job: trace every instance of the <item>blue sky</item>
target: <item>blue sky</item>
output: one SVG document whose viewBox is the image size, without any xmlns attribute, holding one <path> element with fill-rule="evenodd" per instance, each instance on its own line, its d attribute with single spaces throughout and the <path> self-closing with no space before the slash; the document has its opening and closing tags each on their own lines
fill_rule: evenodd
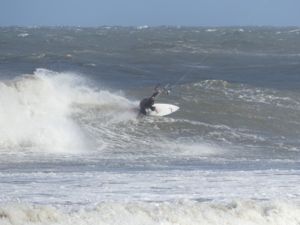
<svg viewBox="0 0 300 225">
<path fill-rule="evenodd" d="M 260 26 L 264 25 L 273 26 L 300 26 L 300 0 L 0 0 L 0 26 L 9 26 L 13 25 L 24 26 L 33 26 L 37 25 L 56 26 L 66 25 L 79 26 L 100 26 L 104 25 L 139 26 L 143 25 L 156 26 L 162 25 L 185 26 L 235 26 L 256 25 Z"/>
</svg>

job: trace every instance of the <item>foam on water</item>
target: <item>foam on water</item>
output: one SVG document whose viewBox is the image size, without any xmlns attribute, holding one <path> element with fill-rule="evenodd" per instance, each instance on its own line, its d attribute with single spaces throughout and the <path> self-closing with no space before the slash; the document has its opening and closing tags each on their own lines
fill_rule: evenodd
<svg viewBox="0 0 300 225">
<path fill-rule="evenodd" d="M 196 160 L 184 161 L 184 155 L 173 160 L 168 158 L 169 163 L 155 158 L 150 158 L 149 162 L 138 160 L 134 161 L 126 158 L 118 160 L 108 166 L 108 160 L 103 159 L 97 163 L 83 159 L 79 162 L 65 163 L 59 167 L 53 163 L 54 169 L 48 168 L 35 172 L 25 172 L 35 170 L 25 165 L 21 165 L 21 172 L 0 172 L 1 184 L 0 202 L 16 202 L 54 205 L 84 205 L 88 206 L 105 201 L 114 201 L 118 202 L 126 200 L 130 202 L 139 201 L 172 201 L 178 199 L 188 199 L 192 200 L 203 199 L 215 201 L 227 201 L 233 199 L 255 199 L 260 200 L 265 199 L 270 200 L 277 199 L 294 200 L 300 198 L 299 185 L 299 173 L 295 170 L 272 170 L 252 170 L 264 162 L 251 163 L 228 163 L 215 160 L 210 164 L 203 160 Z M 239 171 L 240 166 L 246 170 Z M 277 164 L 273 163 L 271 167 Z"/>
<path fill-rule="evenodd" d="M 21 33 L 17 35 L 19 36 L 17 37 L 26 37 L 30 35 L 27 33 Z"/>
<path fill-rule="evenodd" d="M 236 200 L 228 203 L 212 203 L 188 201 L 182 201 L 158 203 L 135 202 L 133 203 L 117 203 L 111 202 L 98 204 L 94 208 L 90 209 L 82 208 L 77 210 L 67 211 L 49 206 L 27 205 L 14 204 L 0 207 L 0 222 L 4 225 L 54 224 L 58 225 L 63 224 L 81 225 L 85 224 L 126 225 L 133 225 L 137 224 L 154 225 L 158 224 L 169 225 L 218 225 L 223 224 L 238 225 L 242 224 L 249 225 L 284 225 L 282 224 L 297 225 L 300 223 L 300 208 L 299 204 L 291 202 L 282 202 L 278 201 L 264 202 Z"/>
<path fill-rule="evenodd" d="M 226 97 L 233 99 L 240 99 L 246 102 L 261 103 L 267 104 L 271 104 L 275 105 L 279 107 L 283 107 L 295 109 L 300 109 L 300 103 L 297 98 L 290 93 L 291 96 L 286 96 L 288 95 L 283 96 L 279 93 L 274 90 L 270 89 L 262 88 L 255 88 L 247 86 L 248 85 L 231 84 L 225 81 L 219 80 L 207 80 L 199 83 L 192 84 L 196 87 L 199 87 L 218 92 L 223 92 Z"/>
<path fill-rule="evenodd" d="M 171 154 L 175 156 L 192 156 L 196 157 L 196 156 L 200 157 L 213 156 L 224 154 L 225 150 L 225 148 L 220 148 L 219 146 L 215 146 L 211 144 L 206 143 L 198 143 L 195 141 L 190 141 L 192 140 L 187 141 L 183 140 L 178 140 L 180 141 L 170 143 L 160 144 L 158 148 L 167 149 L 169 150 L 164 153 L 167 154 Z"/>
</svg>

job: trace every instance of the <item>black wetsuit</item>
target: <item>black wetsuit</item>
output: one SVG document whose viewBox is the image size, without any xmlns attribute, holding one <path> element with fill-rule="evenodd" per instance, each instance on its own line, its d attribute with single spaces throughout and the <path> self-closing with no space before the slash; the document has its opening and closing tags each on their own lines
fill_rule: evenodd
<svg viewBox="0 0 300 225">
<path fill-rule="evenodd" d="M 157 91 L 153 93 L 151 97 L 147 98 L 144 98 L 140 103 L 140 113 L 144 114 L 145 115 L 147 114 L 146 109 L 151 109 L 153 111 L 155 110 L 154 103 L 154 99 L 159 93 L 159 91 Z"/>
</svg>

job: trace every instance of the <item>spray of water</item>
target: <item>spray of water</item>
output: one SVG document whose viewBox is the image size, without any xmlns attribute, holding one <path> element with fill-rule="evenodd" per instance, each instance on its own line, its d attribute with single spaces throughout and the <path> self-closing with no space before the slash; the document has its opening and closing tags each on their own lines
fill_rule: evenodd
<svg viewBox="0 0 300 225">
<path fill-rule="evenodd" d="M 37 69 L 33 74 L 20 76 L 12 80 L 0 82 L 0 150 L 25 149 L 32 151 L 63 152 L 77 152 L 87 148 L 87 138 L 80 126 L 76 120 L 75 115 L 83 115 L 85 110 L 89 110 L 99 108 L 103 109 L 102 114 L 112 110 L 127 109 L 131 107 L 132 102 L 118 94 L 114 94 L 108 91 L 99 90 L 91 87 L 83 77 L 72 73 L 59 73 L 43 69 Z M 117 120 L 116 117 L 111 116 L 110 120 Z M 118 117 L 118 120 L 123 119 Z"/>
</svg>

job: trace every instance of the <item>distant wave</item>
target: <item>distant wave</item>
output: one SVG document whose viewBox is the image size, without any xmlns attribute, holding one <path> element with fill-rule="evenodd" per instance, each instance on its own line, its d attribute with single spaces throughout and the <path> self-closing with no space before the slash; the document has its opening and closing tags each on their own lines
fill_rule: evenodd
<svg viewBox="0 0 300 225">
<path fill-rule="evenodd" d="M 200 82 L 192 84 L 183 85 L 182 88 L 188 89 L 190 92 L 195 91 L 195 92 L 200 91 L 214 91 L 216 94 L 221 93 L 230 100 L 241 101 L 251 103 L 261 103 L 271 105 L 278 107 L 288 108 L 295 109 L 300 109 L 300 103 L 297 96 L 293 93 L 287 93 L 283 94 L 273 89 L 254 87 L 249 86 L 244 84 L 238 84 L 230 83 L 226 81 L 222 80 L 205 80 Z"/>
</svg>

